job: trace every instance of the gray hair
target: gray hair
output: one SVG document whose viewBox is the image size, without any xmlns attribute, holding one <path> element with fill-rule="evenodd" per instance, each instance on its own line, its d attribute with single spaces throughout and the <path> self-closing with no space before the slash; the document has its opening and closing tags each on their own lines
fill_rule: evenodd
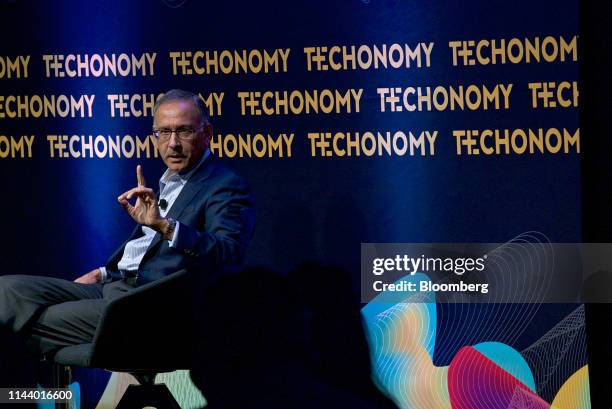
<svg viewBox="0 0 612 409">
<path fill-rule="evenodd" d="M 153 108 L 153 115 L 155 115 L 160 105 L 170 101 L 180 100 L 184 100 L 191 101 L 199 112 L 201 119 L 201 125 L 207 125 L 209 122 L 208 111 L 203 101 L 198 94 L 195 94 L 191 92 L 179 89 L 171 89 L 158 98 Z"/>
</svg>

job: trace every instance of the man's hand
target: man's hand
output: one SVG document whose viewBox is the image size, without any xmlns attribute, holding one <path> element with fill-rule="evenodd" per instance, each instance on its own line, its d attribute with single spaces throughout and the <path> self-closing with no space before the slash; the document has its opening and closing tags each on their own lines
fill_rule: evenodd
<svg viewBox="0 0 612 409">
<path fill-rule="evenodd" d="M 118 201 L 130 216 L 139 224 L 150 227 L 159 232 L 166 221 L 161 217 L 154 191 L 146 187 L 140 164 L 136 168 L 138 186 L 125 192 L 118 197 Z M 132 206 L 129 201 L 134 197 L 138 198 Z"/>
<path fill-rule="evenodd" d="M 101 272 L 99 268 L 97 268 L 85 274 L 74 280 L 74 282 L 78 283 L 87 284 L 94 284 L 100 282 L 101 282 L 102 276 Z"/>
</svg>

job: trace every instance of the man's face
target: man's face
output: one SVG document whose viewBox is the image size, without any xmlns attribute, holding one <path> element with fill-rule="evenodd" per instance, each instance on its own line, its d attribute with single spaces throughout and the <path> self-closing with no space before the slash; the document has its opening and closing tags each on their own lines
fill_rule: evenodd
<svg viewBox="0 0 612 409">
<path fill-rule="evenodd" d="M 157 110 L 154 117 L 154 129 L 175 131 L 179 130 L 194 130 L 189 139 L 181 138 L 177 132 L 172 132 L 169 138 L 160 137 L 158 141 L 158 150 L 161 157 L 164 162 L 169 169 L 174 172 L 181 172 L 191 168 L 200 160 L 204 151 L 208 148 L 212 134 L 212 128 L 210 124 L 203 126 L 201 125 L 199 112 L 192 102 L 188 100 L 171 100 L 160 105 Z"/>
</svg>

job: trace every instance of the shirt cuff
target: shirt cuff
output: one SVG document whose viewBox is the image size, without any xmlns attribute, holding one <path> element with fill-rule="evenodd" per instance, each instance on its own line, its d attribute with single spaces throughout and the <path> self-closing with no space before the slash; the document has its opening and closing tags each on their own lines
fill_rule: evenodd
<svg viewBox="0 0 612 409">
<path fill-rule="evenodd" d="M 110 280 L 110 278 L 104 266 L 100 267 L 99 268 L 99 269 L 101 273 L 101 282 L 103 283 Z"/>
<path fill-rule="evenodd" d="M 172 238 L 169 242 L 169 247 L 173 248 L 177 248 L 178 242 L 178 233 L 180 228 L 180 224 L 177 220 L 175 226 L 175 227 Z"/>
</svg>

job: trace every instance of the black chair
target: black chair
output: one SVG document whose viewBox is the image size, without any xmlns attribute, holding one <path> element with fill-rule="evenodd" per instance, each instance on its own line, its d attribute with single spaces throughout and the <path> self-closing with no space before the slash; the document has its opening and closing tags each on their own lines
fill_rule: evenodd
<svg viewBox="0 0 612 409">
<path fill-rule="evenodd" d="M 61 348 L 52 358 L 52 362 L 60 366 L 56 380 L 68 385 L 70 370 L 65 368 L 74 366 L 104 369 L 119 372 L 128 372 L 136 378 L 141 385 L 130 385 L 116 408 L 134 408 L 146 406 L 153 406 L 157 408 L 180 408 L 165 384 L 154 384 L 155 375 L 159 373 L 191 368 L 195 349 L 194 336 L 197 330 L 195 322 L 196 311 L 194 294 L 198 284 L 191 277 L 195 275 L 182 270 L 173 274 L 135 289 L 125 296 L 112 300 L 105 311 L 91 343 Z"/>
</svg>

